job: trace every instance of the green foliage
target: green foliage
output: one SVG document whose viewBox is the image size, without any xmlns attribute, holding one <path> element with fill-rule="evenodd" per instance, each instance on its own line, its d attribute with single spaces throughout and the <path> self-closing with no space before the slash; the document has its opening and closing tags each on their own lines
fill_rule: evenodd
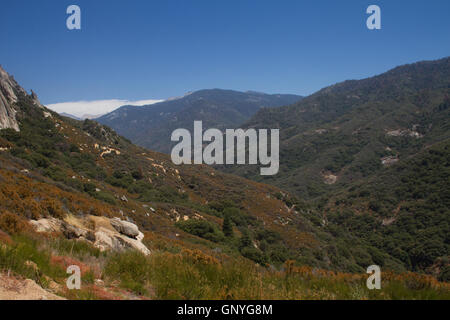
<svg viewBox="0 0 450 320">
<path fill-rule="evenodd" d="M 381 218 L 391 218 L 392 212 L 397 211 L 391 224 L 383 226 L 377 218 L 366 215 L 356 215 L 349 211 L 328 215 L 330 220 L 378 249 L 369 251 L 375 260 L 382 261 L 381 252 L 384 252 L 399 260 L 408 268 L 419 271 L 424 271 L 442 257 L 450 255 L 449 237 L 450 215 L 450 183 L 450 140 L 432 147 L 414 158 L 386 170 L 383 174 L 364 186 L 369 192 L 363 190 L 357 194 L 349 193 L 356 205 L 367 203 L 369 209 Z"/>
<path fill-rule="evenodd" d="M 266 264 L 267 260 L 267 259 L 263 253 L 259 250 L 253 247 L 243 247 L 241 250 L 241 255 L 259 264 L 264 265 Z"/>
<path fill-rule="evenodd" d="M 232 237 L 233 235 L 233 227 L 230 216 L 226 214 L 223 221 L 222 230 L 225 236 L 228 237 Z"/>
<path fill-rule="evenodd" d="M 186 221 L 181 221 L 176 223 L 176 226 L 182 230 L 193 235 L 209 240 L 213 242 L 220 242 L 224 240 L 224 235 L 215 224 L 204 220 L 190 219 Z"/>
<path fill-rule="evenodd" d="M 105 126 L 103 126 L 92 120 L 86 119 L 82 125 L 82 129 L 100 141 L 117 145 L 124 142 L 129 143 L 126 141 L 118 135 L 111 129 Z"/>
<path fill-rule="evenodd" d="M 38 283 L 44 285 L 46 281 L 43 275 L 46 275 L 52 278 L 61 278 L 66 276 L 65 270 L 51 263 L 51 252 L 39 247 L 39 241 L 28 236 L 24 235 L 17 235 L 12 238 L 16 242 L 11 246 L 0 246 L 0 270 L 5 271 L 9 270 L 15 272 L 15 273 L 34 280 Z M 27 261 L 31 261 L 37 265 L 38 271 L 31 266 Z"/>
<path fill-rule="evenodd" d="M 49 244 L 59 255 L 65 255 L 72 256 L 78 258 L 82 260 L 86 259 L 87 260 L 92 257 L 98 258 L 103 256 L 103 257 L 107 256 L 105 252 L 101 252 L 100 249 L 94 247 L 89 242 L 85 241 L 70 240 L 62 238 L 57 238 Z"/>
<path fill-rule="evenodd" d="M 227 206 L 223 208 L 221 212 L 224 217 L 228 216 L 232 223 L 233 222 L 236 226 L 241 227 L 246 227 L 250 225 L 256 225 L 257 223 L 254 217 L 239 209 L 235 207 L 228 204 L 225 205 Z"/>
<path fill-rule="evenodd" d="M 142 295 L 147 292 L 146 285 L 148 285 L 148 280 L 149 265 L 144 255 L 136 251 L 128 251 L 124 253 L 119 253 L 112 256 L 105 268 L 105 274 L 110 277 L 120 280 L 122 286 L 135 292 Z"/>
<path fill-rule="evenodd" d="M 442 269 L 442 270 L 439 275 L 438 280 L 444 282 L 450 282 L 450 266 L 448 265 Z"/>
<path fill-rule="evenodd" d="M 298 299 L 433 299 L 448 299 L 449 294 L 445 287 L 434 288 L 427 282 L 418 277 L 414 278 L 383 279 L 382 290 L 368 290 L 366 286 L 366 276 L 361 277 L 357 275 L 327 275 L 318 270 L 314 271 L 307 268 L 302 272 L 281 272 L 264 269 L 241 258 L 218 260 L 199 251 L 184 250 L 180 253 L 174 254 L 166 252 L 157 251 L 146 257 L 138 253 L 125 252 L 115 255 L 108 261 L 105 271 L 105 276 L 112 279 L 120 279 L 120 286 L 131 290 L 138 294 L 147 292 L 150 286 L 154 294 L 154 299 Z M 254 260 L 263 259 L 258 252 L 249 249 L 244 252 Z"/>
<path fill-rule="evenodd" d="M 101 191 L 94 193 L 93 197 L 97 199 L 113 205 L 116 204 L 116 201 L 113 195 L 107 192 Z"/>
<path fill-rule="evenodd" d="M 106 179 L 106 182 L 116 187 L 118 187 L 126 189 L 130 187 L 134 182 L 133 178 L 130 174 L 119 171 L 115 171 L 112 176 L 111 176 Z"/>
<path fill-rule="evenodd" d="M 186 202 L 188 195 L 179 193 L 177 190 L 169 186 L 163 186 L 157 189 L 155 188 L 148 189 L 142 194 L 139 200 L 145 202 L 161 202 L 180 203 L 182 204 Z"/>
</svg>

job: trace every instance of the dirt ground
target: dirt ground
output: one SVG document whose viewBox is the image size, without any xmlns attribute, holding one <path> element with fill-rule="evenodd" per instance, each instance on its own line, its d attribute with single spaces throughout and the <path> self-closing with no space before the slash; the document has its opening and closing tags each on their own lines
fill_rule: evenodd
<svg viewBox="0 0 450 320">
<path fill-rule="evenodd" d="M 32 280 L 28 279 L 19 279 L 12 276 L 8 276 L 7 274 L 0 274 L 0 300 L 64 300 L 64 298 L 60 297 L 41 288 L 37 283 Z"/>
</svg>

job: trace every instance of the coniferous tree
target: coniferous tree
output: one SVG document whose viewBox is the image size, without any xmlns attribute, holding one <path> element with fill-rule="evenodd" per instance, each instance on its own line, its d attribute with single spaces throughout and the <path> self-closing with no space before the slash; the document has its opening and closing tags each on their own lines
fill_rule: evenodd
<svg viewBox="0 0 450 320">
<path fill-rule="evenodd" d="M 249 231 L 246 228 L 243 232 L 242 236 L 240 240 L 240 248 L 247 248 L 252 246 L 252 242 Z"/>
<path fill-rule="evenodd" d="M 233 235 L 233 228 L 231 219 L 229 215 L 225 215 L 223 223 L 222 230 L 225 236 L 228 237 L 232 237 Z"/>
</svg>

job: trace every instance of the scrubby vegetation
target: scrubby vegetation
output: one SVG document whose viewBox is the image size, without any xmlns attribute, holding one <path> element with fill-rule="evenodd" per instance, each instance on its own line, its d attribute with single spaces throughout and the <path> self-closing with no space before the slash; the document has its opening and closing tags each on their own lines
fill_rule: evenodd
<svg viewBox="0 0 450 320">
<path fill-rule="evenodd" d="M 97 250 L 82 242 L 59 239 L 54 240 L 35 235 L 15 235 L 10 242 L 2 242 L 0 249 L 0 272 L 6 272 L 32 279 L 47 288 L 56 281 L 59 294 L 72 299 L 119 299 L 133 296 L 156 299 L 450 299 L 449 284 L 439 283 L 432 277 L 410 273 L 400 274 L 389 272 L 383 273 L 381 290 L 368 290 L 366 286 L 367 274 L 356 274 L 338 273 L 305 267 L 296 266 L 293 261 L 287 261 L 279 271 L 266 269 L 242 258 L 232 257 L 221 254 L 207 254 L 197 249 L 189 249 L 178 246 L 177 252 L 173 252 L 154 248 L 154 253 L 147 257 L 137 252 L 131 251 L 121 253 L 99 254 Z M 65 269 L 69 263 L 79 265 L 82 271 L 82 290 L 66 290 L 63 284 L 67 276 Z"/>
</svg>

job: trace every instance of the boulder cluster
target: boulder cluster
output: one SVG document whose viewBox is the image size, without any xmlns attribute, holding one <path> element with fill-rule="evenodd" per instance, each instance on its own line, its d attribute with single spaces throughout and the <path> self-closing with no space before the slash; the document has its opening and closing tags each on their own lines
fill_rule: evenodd
<svg viewBox="0 0 450 320">
<path fill-rule="evenodd" d="M 139 231 L 138 227 L 133 223 L 116 218 L 99 217 L 95 216 L 90 216 L 79 218 L 72 216 L 68 216 L 65 220 L 61 220 L 54 218 L 46 218 L 38 220 L 31 220 L 30 222 L 36 232 L 59 233 L 63 235 L 68 239 L 76 239 L 82 241 L 87 241 L 91 243 L 96 247 L 103 251 L 108 250 L 121 251 L 129 249 L 137 250 L 146 255 L 150 254 L 150 250 L 142 243 L 144 237 L 143 233 Z"/>
</svg>

